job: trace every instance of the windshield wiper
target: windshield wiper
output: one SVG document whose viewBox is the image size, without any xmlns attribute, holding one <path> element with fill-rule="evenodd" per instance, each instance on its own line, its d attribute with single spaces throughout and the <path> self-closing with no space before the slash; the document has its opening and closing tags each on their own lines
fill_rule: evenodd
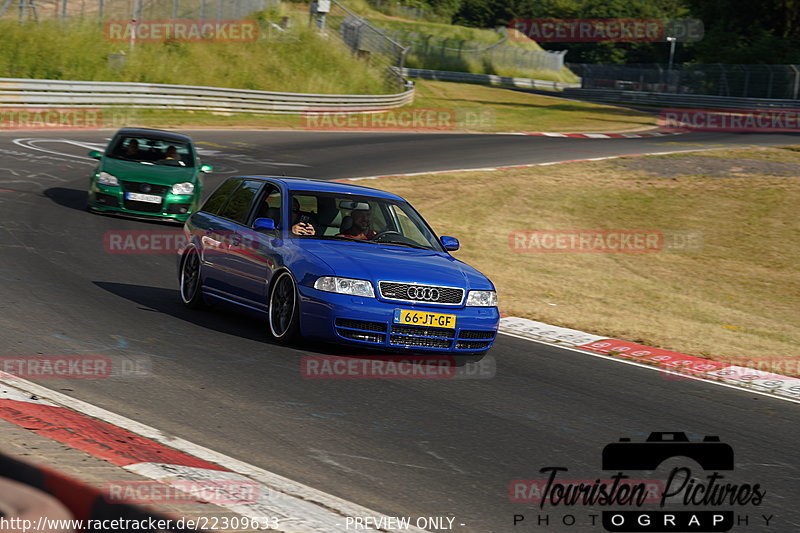
<svg viewBox="0 0 800 533">
<path fill-rule="evenodd" d="M 374 242 L 378 244 L 386 244 L 404 246 L 417 249 L 432 250 L 431 248 L 422 246 L 421 245 L 413 244 L 407 242 L 403 242 L 388 240 L 382 241 L 368 241 L 370 242 Z"/>
</svg>

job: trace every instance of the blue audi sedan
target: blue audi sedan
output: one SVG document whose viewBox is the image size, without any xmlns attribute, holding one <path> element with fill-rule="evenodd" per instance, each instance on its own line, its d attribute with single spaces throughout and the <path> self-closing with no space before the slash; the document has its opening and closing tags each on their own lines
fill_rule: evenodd
<svg viewBox="0 0 800 533">
<path fill-rule="evenodd" d="M 415 209 L 401 197 L 387 192 L 350 184 L 300 178 L 244 176 L 227 179 L 183 225 L 187 243 L 179 253 L 178 268 L 181 301 L 191 309 L 221 301 L 264 316 L 274 340 L 286 344 L 300 337 L 385 350 L 480 355 L 494 343 L 499 321 L 496 291 L 491 281 L 477 270 L 450 255 L 460 246 L 456 238 L 436 235 Z"/>
</svg>

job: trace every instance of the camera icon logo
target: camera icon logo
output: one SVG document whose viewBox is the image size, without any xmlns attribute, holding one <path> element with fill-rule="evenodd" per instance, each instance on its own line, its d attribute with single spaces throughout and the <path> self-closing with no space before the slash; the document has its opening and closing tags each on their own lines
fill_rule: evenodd
<svg viewBox="0 0 800 533">
<path fill-rule="evenodd" d="M 728 444 L 721 442 L 719 436 L 707 436 L 701 441 L 691 442 L 684 432 L 652 432 L 644 442 L 631 442 L 630 438 L 621 438 L 619 442 L 611 443 L 605 446 L 602 453 L 602 469 L 607 470 L 656 470 L 663 461 L 675 457 L 687 457 L 694 460 L 705 470 L 734 470 L 734 453 L 732 447 Z"/>
</svg>

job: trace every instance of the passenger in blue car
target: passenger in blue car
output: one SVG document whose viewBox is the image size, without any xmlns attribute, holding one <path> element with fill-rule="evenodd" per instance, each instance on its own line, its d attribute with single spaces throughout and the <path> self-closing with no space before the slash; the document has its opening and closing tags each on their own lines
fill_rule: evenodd
<svg viewBox="0 0 800 533">
<path fill-rule="evenodd" d="M 301 209 L 299 201 L 293 197 L 292 218 L 291 216 L 292 224 L 291 229 L 294 234 L 299 235 L 316 235 L 317 231 L 311 214 L 303 212 Z"/>
<path fill-rule="evenodd" d="M 377 233 L 371 229 L 371 211 L 368 206 L 366 209 L 359 209 L 351 211 L 349 226 L 346 222 L 347 216 L 340 227 L 340 232 L 336 237 L 346 237 L 355 239 L 366 240 L 372 239 Z"/>
</svg>

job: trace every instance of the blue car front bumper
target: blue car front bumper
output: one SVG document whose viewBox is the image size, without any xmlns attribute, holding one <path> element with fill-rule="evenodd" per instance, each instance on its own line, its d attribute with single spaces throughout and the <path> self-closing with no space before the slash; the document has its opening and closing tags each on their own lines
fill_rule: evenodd
<svg viewBox="0 0 800 533">
<path fill-rule="evenodd" d="M 351 296 L 321 291 L 302 285 L 298 287 L 300 292 L 301 333 L 304 337 L 321 339 L 332 342 L 357 345 L 369 348 L 396 351 L 400 351 L 474 354 L 484 352 L 490 348 L 494 341 L 499 323 L 499 313 L 497 307 L 462 307 L 430 306 L 384 301 L 373 298 Z M 405 309 L 456 315 L 456 324 L 454 328 L 444 328 L 394 324 L 396 309 Z"/>
</svg>

